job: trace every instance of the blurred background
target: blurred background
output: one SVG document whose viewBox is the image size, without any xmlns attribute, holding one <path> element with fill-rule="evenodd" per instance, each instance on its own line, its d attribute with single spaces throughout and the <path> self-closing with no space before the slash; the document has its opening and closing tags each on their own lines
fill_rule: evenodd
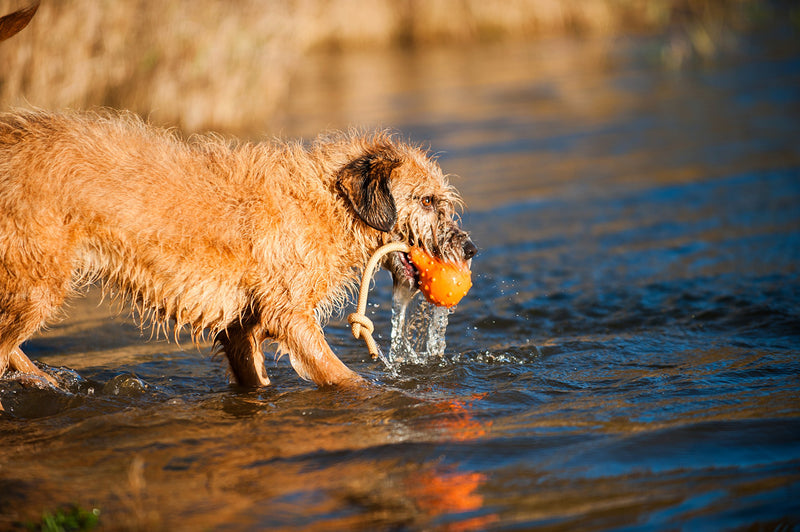
<svg viewBox="0 0 800 532">
<path fill-rule="evenodd" d="M 185 346 L 147 340 L 127 316 L 97 305 L 97 297 L 73 301 L 67 316 L 22 347 L 59 377 L 64 390 L 25 390 L 12 378 L 1 378 L 0 529 L 64 504 L 100 509 L 106 527 L 135 530 L 225 529 L 458 530 L 513 529 L 796 529 L 800 524 L 800 41 L 800 6 L 789 0 L 272 0 L 45 0 L 28 27 L 0 45 L 0 109 L 124 107 L 186 136 L 211 130 L 252 140 L 272 136 L 312 138 L 326 129 L 387 127 L 429 147 L 466 200 L 463 222 L 480 249 L 473 265 L 474 288 L 449 317 L 446 356 L 421 365 L 391 368 L 371 360 L 338 316 L 325 329 L 333 349 L 347 364 L 380 386 L 365 396 L 315 388 L 297 378 L 285 359 L 266 363 L 274 386 L 257 392 L 230 387 L 222 364 Z M 389 276 L 380 274 L 370 298 L 378 343 L 388 349 L 391 308 Z M 0 15 L 28 4 L 26 0 L 0 0 Z"/>
<path fill-rule="evenodd" d="M 381 0 L 366 2 L 355 0 L 235 0 L 228 2 L 209 0 L 134 0 L 119 2 L 103 0 L 45 0 L 29 27 L 0 48 L 0 105 L 5 107 L 29 104 L 52 109 L 106 106 L 134 110 L 157 124 L 176 126 L 188 133 L 211 130 L 248 134 L 277 131 L 295 92 L 312 90 L 302 84 L 327 80 L 298 79 L 299 72 L 333 55 L 338 58 L 366 50 L 403 50 L 421 54 L 443 46 L 470 54 L 464 47 L 505 43 L 517 50 L 520 42 L 566 37 L 604 47 L 619 37 L 634 35 L 657 36 L 646 52 L 648 59 L 673 69 L 735 51 L 743 33 L 768 29 L 777 20 L 797 26 L 798 8 L 764 0 L 521 0 L 499 1 L 467 0 Z M 343 104 L 392 85 L 396 91 L 423 72 L 352 71 L 335 85 L 317 86 L 317 91 L 334 91 Z M 28 0 L 1 0 L 0 11 L 5 14 L 29 4 Z M 599 50 L 594 59 L 610 61 L 608 50 Z M 362 117 L 352 114 L 341 118 L 357 122 Z"/>
<path fill-rule="evenodd" d="M 654 74 L 655 90 L 677 88 L 672 82 L 691 76 L 701 66 L 759 53 L 750 37 L 769 34 L 770 53 L 787 53 L 796 48 L 800 9 L 792 2 L 757 0 L 515 0 L 499 2 L 478 0 L 397 1 L 319 0 L 150 1 L 45 0 L 28 28 L 0 46 L 0 107 L 35 106 L 50 109 L 108 107 L 132 110 L 154 124 L 178 129 L 185 134 L 213 131 L 255 139 L 268 135 L 313 137 L 324 129 L 354 126 L 397 128 L 447 155 L 471 142 L 468 137 L 506 135 L 538 142 L 566 124 L 596 125 L 617 114 L 657 104 L 664 94 L 637 94 L 634 86 L 622 87 L 635 67 Z M 528 149 L 491 162 L 493 174 L 502 174 L 509 165 L 534 163 L 539 170 L 534 180 L 528 172 L 501 190 L 542 189 L 564 180 L 564 166 L 580 165 L 584 150 L 571 160 Z M 681 112 L 695 115 L 696 127 L 728 127 L 721 124 L 706 124 L 700 115 L 719 103 L 711 90 L 699 89 Z M 472 181 L 466 183 L 469 204 L 476 208 L 499 190 L 485 191 Z M 0 0 L 0 12 L 7 13 L 29 4 L 24 0 Z M 470 160 L 466 166 L 457 161 L 450 172 L 467 176 L 481 160 Z M 641 171 L 631 160 L 614 171 L 624 174 Z M 603 166 L 609 159 L 599 152 L 587 164 Z M 647 171 L 670 170 L 658 164 Z M 605 145 L 589 151 L 607 151 Z"/>
</svg>

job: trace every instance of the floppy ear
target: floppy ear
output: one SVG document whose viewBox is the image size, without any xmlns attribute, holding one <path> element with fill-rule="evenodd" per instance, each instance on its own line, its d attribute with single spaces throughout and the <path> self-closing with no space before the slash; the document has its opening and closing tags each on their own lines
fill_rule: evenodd
<svg viewBox="0 0 800 532">
<path fill-rule="evenodd" d="M 36 1 L 27 7 L 7 15 L 0 17 L 0 41 L 7 39 L 20 31 L 28 24 L 35 14 L 39 6 L 40 1 Z"/>
<path fill-rule="evenodd" d="M 350 162 L 340 171 L 337 181 L 337 187 L 340 192 L 349 202 L 360 219 L 369 226 L 384 232 L 388 232 L 394 227 L 397 217 L 396 205 L 389 187 L 392 170 L 400 164 L 399 160 L 385 153 L 376 152 L 364 155 Z"/>
</svg>

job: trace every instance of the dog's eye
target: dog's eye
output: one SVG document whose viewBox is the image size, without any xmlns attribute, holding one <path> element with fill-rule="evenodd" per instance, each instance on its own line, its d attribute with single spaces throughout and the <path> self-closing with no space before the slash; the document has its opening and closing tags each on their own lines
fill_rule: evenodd
<svg viewBox="0 0 800 532">
<path fill-rule="evenodd" d="M 434 203 L 433 197 L 429 196 L 425 196 L 420 199 L 421 204 L 424 208 L 428 209 L 432 207 Z"/>
</svg>

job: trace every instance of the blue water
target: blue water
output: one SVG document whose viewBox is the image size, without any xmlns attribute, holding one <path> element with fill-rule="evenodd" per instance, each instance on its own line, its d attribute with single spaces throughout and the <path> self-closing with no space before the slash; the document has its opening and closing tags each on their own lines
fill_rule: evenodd
<svg viewBox="0 0 800 532">
<path fill-rule="evenodd" d="M 392 125 L 416 140 L 430 143 L 469 205 L 462 219 L 480 250 L 473 263 L 474 288 L 450 316 L 444 357 L 390 370 L 370 358 L 339 318 L 327 325 L 326 336 L 343 361 L 377 384 L 369 391 L 319 390 L 297 379 L 286 361 L 267 361 L 273 387 L 253 393 L 229 387 L 222 365 L 188 346 L 146 341 L 128 319 L 89 299 L 74 302 L 69 319 L 29 342 L 25 350 L 59 374 L 71 393 L 27 389 L 3 380 L 0 397 L 9 410 L 0 421 L 0 514 L 3 527 L 66 503 L 98 508 L 107 529 L 224 530 L 297 529 L 320 530 L 703 530 L 800 528 L 800 88 L 800 61 L 795 53 L 754 39 L 732 54 L 674 72 L 652 61 L 647 42 L 554 42 L 425 52 L 367 52 L 322 59 L 298 77 L 295 95 L 275 127 L 298 136 L 349 124 Z M 370 297 L 378 342 L 388 350 L 391 306 L 388 275 L 382 275 Z M 365 93 L 345 75 L 360 68 L 385 81 Z M 339 73 L 338 92 L 318 91 L 316 80 Z"/>
</svg>

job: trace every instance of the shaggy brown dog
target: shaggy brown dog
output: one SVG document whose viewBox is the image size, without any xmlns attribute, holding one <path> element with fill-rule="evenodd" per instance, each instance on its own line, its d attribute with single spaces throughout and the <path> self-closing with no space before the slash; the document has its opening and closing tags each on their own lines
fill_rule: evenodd
<svg viewBox="0 0 800 532">
<path fill-rule="evenodd" d="M 48 321 L 68 296 L 91 281 L 102 280 L 105 291 L 129 298 L 144 320 L 161 329 L 174 322 L 175 336 L 187 325 L 195 340 L 208 331 L 228 358 L 234 379 L 247 387 L 268 385 L 261 345 L 265 340 L 275 341 L 300 376 L 321 385 L 355 382 L 361 379 L 336 357 L 323 337 L 322 325 L 330 312 L 346 302 L 372 252 L 392 240 L 419 246 L 449 261 L 469 260 L 477 250 L 454 218 L 459 198 L 437 165 L 425 152 L 381 132 L 365 135 L 340 133 L 320 137 L 309 146 L 288 142 L 238 144 L 215 137 L 194 137 L 186 143 L 170 132 L 152 127 L 131 115 L 111 112 L 55 114 L 39 111 L 18 111 L 0 115 L 0 374 L 9 368 L 45 377 L 18 346 Z M 382 264 L 392 273 L 396 289 L 414 290 L 416 272 L 404 253 L 391 253 Z"/>
</svg>

